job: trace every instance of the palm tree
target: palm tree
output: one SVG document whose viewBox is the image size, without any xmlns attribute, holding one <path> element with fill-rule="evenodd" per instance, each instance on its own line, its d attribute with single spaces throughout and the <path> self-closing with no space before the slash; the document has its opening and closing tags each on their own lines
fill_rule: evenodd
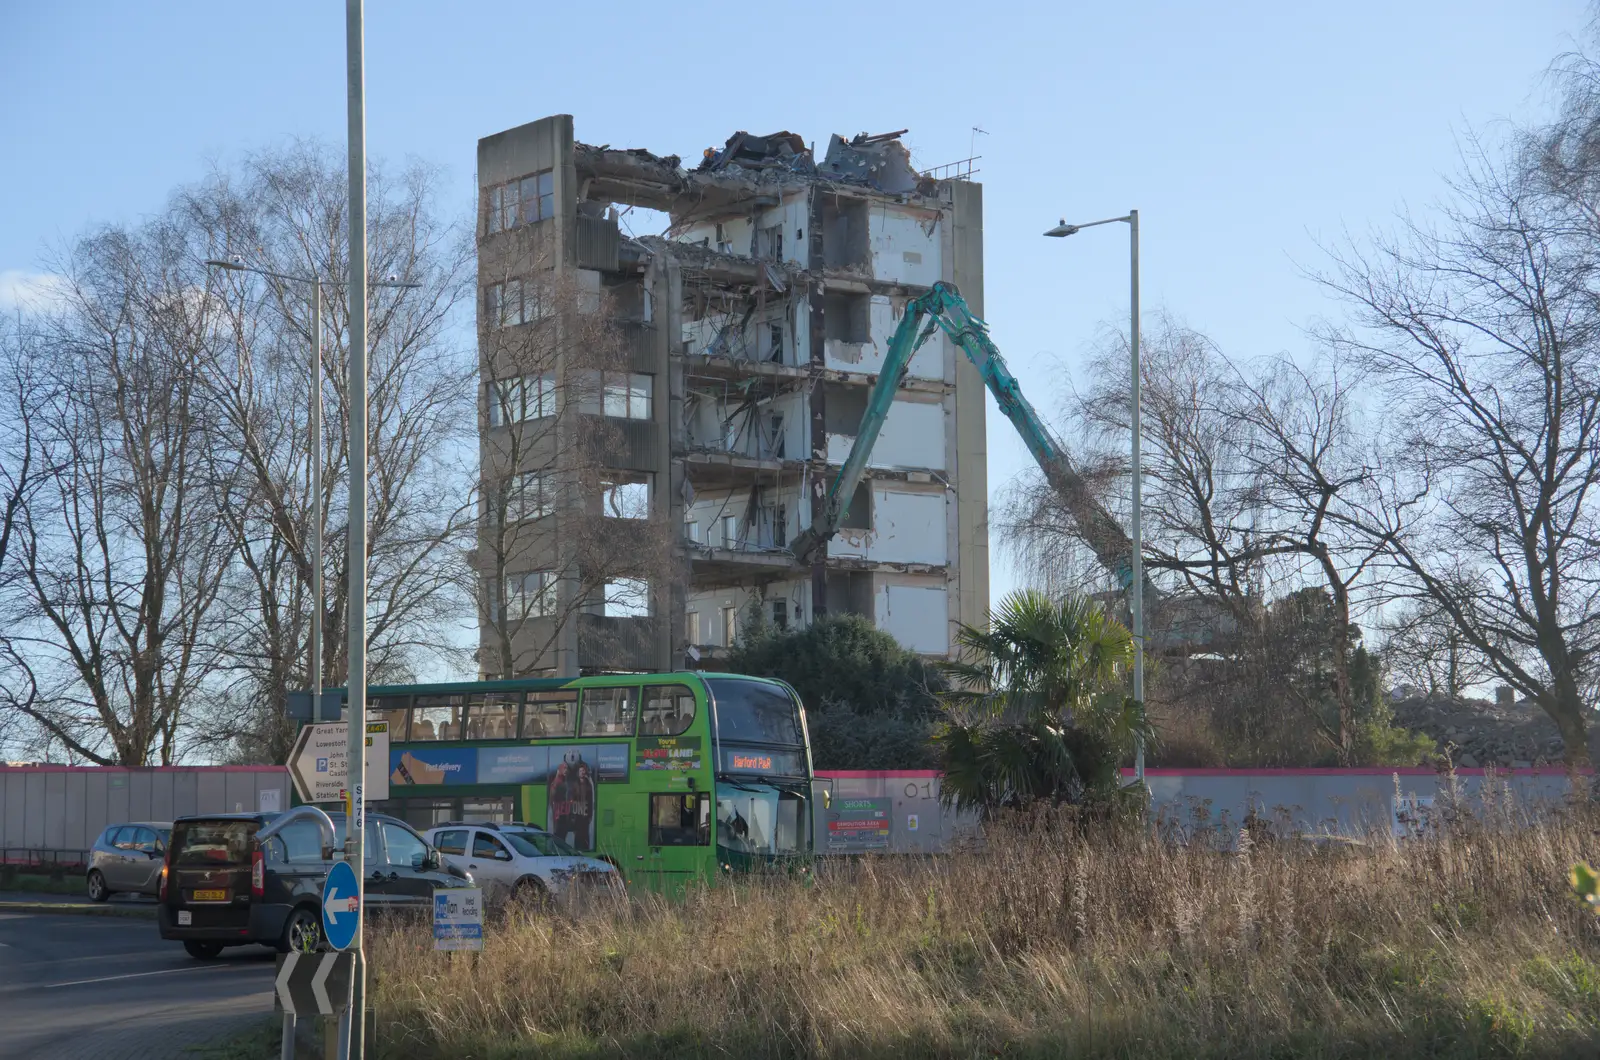
<svg viewBox="0 0 1600 1060">
<path fill-rule="evenodd" d="M 1003 599 L 985 628 L 963 625 L 958 635 L 959 659 L 941 666 L 953 689 L 943 695 L 944 719 L 935 737 L 942 761 L 944 798 L 959 808 L 975 808 L 986 815 L 998 808 L 1023 806 L 1035 801 L 1078 802 L 1114 791 L 1118 785 L 1118 765 L 1138 735 L 1152 736 L 1141 704 L 1124 694 L 1125 677 L 1132 664 L 1135 650 L 1130 632 L 1092 600 L 1075 595 L 1056 602 L 1037 590 L 1020 590 Z"/>
</svg>

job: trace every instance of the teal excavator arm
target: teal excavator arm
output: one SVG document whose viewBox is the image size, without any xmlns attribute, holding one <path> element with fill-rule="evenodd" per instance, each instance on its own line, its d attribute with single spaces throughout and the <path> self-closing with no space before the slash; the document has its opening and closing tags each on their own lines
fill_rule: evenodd
<svg viewBox="0 0 1600 1060">
<path fill-rule="evenodd" d="M 1022 393 L 1021 387 L 988 335 L 987 325 L 972 313 L 954 285 L 942 282 L 910 302 L 891 341 L 856 439 L 843 467 L 829 488 L 820 517 L 795 539 L 794 553 L 803 560 L 834 535 L 848 510 L 848 503 L 865 470 L 868 459 L 913 356 L 938 328 L 959 346 L 978 371 L 1000 407 L 1024 441 L 1051 486 L 1062 497 L 1085 540 L 1101 564 L 1110 570 L 1124 589 L 1132 585 L 1132 543 L 1117 522 L 1094 497 L 1086 482 Z"/>
</svg>

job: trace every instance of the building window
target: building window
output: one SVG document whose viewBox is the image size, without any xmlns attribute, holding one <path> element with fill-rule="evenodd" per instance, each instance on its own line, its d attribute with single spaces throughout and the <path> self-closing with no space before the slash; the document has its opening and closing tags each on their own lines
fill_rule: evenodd
<svg viewBox="0 0 1600 1060">
<path fill-rule="evenodd" d="M 761 229 L 761 253 L 764 258 L 774 261 L 781 261 L 783 257 L 783 229 L 781 224 Z"/>
<path fill-rule="evenodd" d="M 784 599 L 776 599 L 771 602 L 772 623 L 777 628 L 781 630 L 788 628 L 789 613 L 788 608 L 788 601 Z"/>
<path fill-rule="evenodd" d="M 767 361 L 775 363 L 784 363 L 784 350 L 783 327 L 782 323 L 773 323 L 769 325 L 768 350 Z"/>
<path fill-rule="evenodd" d="M 503 510 L 506 523 L 542 518 L 553 513 L 553 502 L 549 481 L 543 472 L 535 471 L 514 475 L 502 482 L 503 496 L 491 500 L 487 518 L 491 524 L 497 524 Z"/>
<path fill-rule="evenodd" d="M 556 386 L 554 374 L 544 373 L 539 375 L 528 375 L 490 382 L 489 426 L 498 427 L 556 414 Z"/>
<path fill-rule="evenodd" d="M 716 250 L 721 253 L 728 254 L 733 254 L 733 244 L 726 237 L 723 223 L 716 223 L 715 228 L 715 234 Z"/>
<path fill-rule="evenodd" d="M 650 500 L 651 484 L 649 476 L 602 478 L 602 513 L 605 518 L 638 519 L 648 519 L 650 514 Z"/>
<path fill-rule="evenodd" d="M 686 640 L 688 644 L 692 645 L 700 643 L 700 617 L 698 611 L 688 611 L 685 615 L 685 624 Z"/>
<path fill-rule="evenodd" d="M 607 417 L 646 420 L 652 418 L 653 376 L 641 373 L 623 373 L 605 372 L 602 378 L 602 414 Z"/>
<path fill-rule="evenodd" d="M 493 234 L 525 224 L 532 224 L 554 216 L 553 170 L 547 170 L 485 189 L 485 234 Z"/>
<path fill-rule="evenodd" d="M 546 316 L 546 308 L 540 296 L 540 285 L 536 280 L 510 279 L 502 282 L 486 285 L 484 289 L 484 320 L 487 327 L 495 329 L 533 322 Z"/>
<path fill-rule="evenodd" d="M 502 580 L 500 597 L 493 618 L 498 621 L 502 614 L 512 622 L 533 618 L 550 617 L 555 611 L 555 572 L 546 570 L 506 575 Z"/>
<path fill-rule="evenodd" d="M 739 520 L 737 516 L 729 515 L 721 517 L 722 547 L 729 549 L 737 548 L 739 544 Z"/>
<path fill-rule="evenodd" d="M 721 609 L 722 623 L 722 645 L 732 647 L 737 637 L 738 629 L 738 608 L 734 606 L 726 606 Z"/>
<path fill-rule="evenodd" d="M 701 524 L 692 517 L 692 513 L 685 512 L 685 532 L 688 541 L 698 544 L 702 542 L 702 531 Z"/>
</svg>

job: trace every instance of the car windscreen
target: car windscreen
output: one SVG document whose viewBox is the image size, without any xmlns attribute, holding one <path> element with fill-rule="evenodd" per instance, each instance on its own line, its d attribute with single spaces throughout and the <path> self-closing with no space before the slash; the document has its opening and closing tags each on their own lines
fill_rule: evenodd
<svg viewBox="0 0 1600 1060">
<path fill-rule="evenodd" d="M 538 832 L 521 832 L 503 831 L 499 833 L 522 855 L 531 857 L 550 856 L 581 856 L 579 851 L 555 836 L 548 833 Z"/>
<path fill-rule="evenodd" d="M 180 866 L 229 866 L 249 864 L 252 838 L 261 825 L 257 820 L 204 820 L 180 822 L 174 825 L 172 844 L 174 864 Z"/>
<path fill-rule="evenodd" d="M 778 684 L 733 678 L 707 679 L 715 704 L 715 715 L 718 737 L 725 743 L 741 743 L 745 742 L 797 746 L 803 745 L 798 702 L 786 688 Z"/>
</svg>

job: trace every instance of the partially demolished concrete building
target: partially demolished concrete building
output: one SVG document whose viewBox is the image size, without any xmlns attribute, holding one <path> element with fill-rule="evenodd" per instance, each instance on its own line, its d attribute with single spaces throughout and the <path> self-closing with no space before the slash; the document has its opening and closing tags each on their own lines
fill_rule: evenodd
<svg viewBox="0 0 1600 1060">
<path fill-rule="evenodd" d="M 606 460 L 656 519 L 672 527 L 674 564 L 648 587 L 648 607 L 614 615 L 597 601 L 516 662 L 517 674 L 710 667 L 752 616 L 781 625 L 805 624 L 826 613 L 858 612 L 920 654 L 947 656 L 957 623 L 981 622 L 989 603 L 984 385 L 957 348 L 936 334 L 913 359 L 841 532 L 805 564 L 788 546 L 811 521 L 855 436 L 887 345 L 908 300 L 940 280 L 953 281 L 978 313 L 983 305 L 982 188 L 969 177 L 916 172 L 898 135 L 833 137 L 821 159 L 795 134 L 736 135 L 688 167 L 678 157 L 577 143 L 571 116 L 556 115 L 479 140 L 479 341 L 507 325 L 506 294 L 519 269 L 548 269 L 599 295 L 628 337 L 628 382 L 610 387 L 596 409 L 619 429 Z M 525 474 L 542 459 L 535 454 L 508 467 L 495 433 L 505 429 L 503 374 L 484 356 L 480 411 L 486 476 Z M 505 565 L 517 592 L 533 577 L 557 592 L 557 572 L 572 561 L 557 534 L 535 539 Z M 664 234 L 633 238 L 618 221 L 632 207 L 671 215 Z M 536 514 L 560 518 L 559 503 Z M 511 313 L 511 327 L 535 316 Z M 628 636 L 600 635 L 626 625 Z"/>
</svg>

